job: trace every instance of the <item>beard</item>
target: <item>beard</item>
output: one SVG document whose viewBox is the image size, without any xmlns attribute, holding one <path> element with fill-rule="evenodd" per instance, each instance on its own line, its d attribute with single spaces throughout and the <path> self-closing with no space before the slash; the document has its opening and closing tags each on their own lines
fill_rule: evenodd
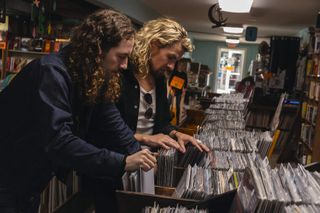
<svg viewBox="0 0 320 213">
<path fill-rule="evenodd" d="M 156 71 L 152 69 L 151 72 L 152 75 L 156 78 L 162 77 L 165 76 L 165 77 L 170 76 L 171 71 L 169 69 L 165 68 L 160 68 L 162 69 L 156 70 Z"/>
</svg>

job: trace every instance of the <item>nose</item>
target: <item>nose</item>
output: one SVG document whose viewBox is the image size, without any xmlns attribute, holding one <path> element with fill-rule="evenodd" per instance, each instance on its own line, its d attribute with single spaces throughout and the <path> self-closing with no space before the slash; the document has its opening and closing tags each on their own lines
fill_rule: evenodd
<svg viewBox="0 0 320 213">
<path fill-rule="evenodd" d="M 174 69 L 175 63 L 171 62 L 167 64 L 167 66 L 170 70 L 171 71 Z"/>
<path fill-rule="evenodd" d="M 127 57 L 126 59 L 122 60 L 120 64 L 120 69 L 127 69 L 128 59 Z"/>
</svg>

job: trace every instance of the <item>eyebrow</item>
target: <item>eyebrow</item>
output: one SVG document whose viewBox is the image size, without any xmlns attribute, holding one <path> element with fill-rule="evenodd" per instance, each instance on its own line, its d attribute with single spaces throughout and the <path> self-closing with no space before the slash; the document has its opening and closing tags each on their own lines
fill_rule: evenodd
<svg viewBox="0 0 320 213">
<path fill-rule="evenodd" d="M 170 57 L 171 57 L 176 60 L 178 59 L 178 56 L 176 54 L 172 53 L 170 53 Z"/>
<path fill-rule="evenodd" d="M 129 57 L 130 54 L 126 53 L 119 53 L 118 56 L 122 56 Z"/>
</svg>

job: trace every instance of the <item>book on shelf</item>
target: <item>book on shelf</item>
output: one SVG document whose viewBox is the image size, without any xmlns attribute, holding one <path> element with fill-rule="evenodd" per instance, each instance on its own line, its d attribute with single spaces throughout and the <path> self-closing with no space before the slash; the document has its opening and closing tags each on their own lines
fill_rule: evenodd
<svg viewBox="0 0 320 213">
<path fill-rule="evenodd" d="M 313 147 L 313 143 L 312 139 L 313 141 L 314 130 L 315 130 L 312 125 L 308 124 L 302 123 L 301 127 L 301 131 L 300 138 L 304 143 L 311 147 Z"/>
<path fill-rule="evenodd" d="M 302 104 L 301 113 L 301 118 L 304 119 L 306 118 L 306 114 L 308 105 L 307 102 L 303 102 Z"/>
<path fill-rule="evenodd" d="M 306 71 L 306 75 L 309 76 L 313 73 L 314 62 L 313 59 L 308 59 L 307 64 Z"/>
<path fill-rule="evenodd" d="M 319 54 L 320 52 L 320 33 L 315 33 L 315 41 L 314 52 L 315 54 Z"/>
<path fill-rule="evenodd" d="M 301 162 L 302 165 L 306 165 L 312 163 L 312 155 L 308 154 L 304 154 L 302 157 Z"/>
</svg>

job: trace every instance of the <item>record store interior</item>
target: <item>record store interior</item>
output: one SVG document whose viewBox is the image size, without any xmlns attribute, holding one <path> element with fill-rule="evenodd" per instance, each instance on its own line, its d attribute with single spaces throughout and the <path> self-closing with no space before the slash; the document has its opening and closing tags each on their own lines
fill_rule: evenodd
<svg viewBox="0 0 320 213">
<path fill-rule="evenodd" d="M 243 213 L 320 213 L 320 0 L 88 0 L 0 0 L 0 213 Z"/>
</svg>

